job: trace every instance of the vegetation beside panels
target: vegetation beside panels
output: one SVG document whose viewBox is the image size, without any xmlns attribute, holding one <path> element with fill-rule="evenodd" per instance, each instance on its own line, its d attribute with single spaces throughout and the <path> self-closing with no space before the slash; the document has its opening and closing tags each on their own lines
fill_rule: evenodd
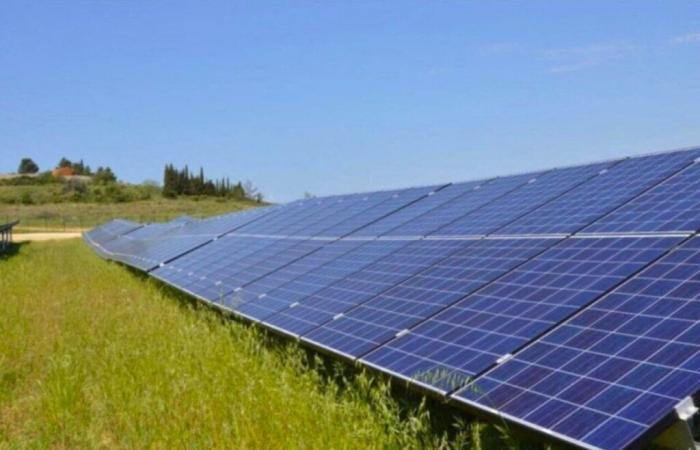
<svg viewBox="0 0 700 450">
<path fill-rule="evenodd" d="M 166 166 L 162 185 L 156 181 L 145 181 L 137 184 L 119 181 L 117 174 L 109 167 L 98 167 L 94 170 L 82 160 L 76 162 L 63 157 L 53 170 L 43 171 L 31 158 L 21 158 L 17 173 L 0 174 L 0 220 L 22 220 L 22 229 L 61 230 L 90 228 L 117 217 L 122 217 L 143 222 L 166 221 L 184 214 L 199 217 L 226 213 L 264 204 L 264 196 L 250 181 L 232 182 L 227 178 L 216 180 L 205 179 L 203 168 L 197 174 L 191 173 L 187 167 L 179 171 L 171 165 Z"/>
<path fill-rule="evenodd" d="M 516 446 L 512 440 L 504 440 L 494 427 L 435 417 L 420 402 L 400 403 L 392 397 L 387 386 L 364 375 L 331 377 L 318 358 L 311 358 L 295 344 L 283 344 L 248 326 L 224 319 L 221 315 L 146 278 L 99 259 L 79 240 L 22 245 L 17 255 L 4 261 L 0 276 L 0 327 L 3 337 L 0 341 L 0 447 L 21 448 L 358 448 L 499 448 Z"/>
</svg>

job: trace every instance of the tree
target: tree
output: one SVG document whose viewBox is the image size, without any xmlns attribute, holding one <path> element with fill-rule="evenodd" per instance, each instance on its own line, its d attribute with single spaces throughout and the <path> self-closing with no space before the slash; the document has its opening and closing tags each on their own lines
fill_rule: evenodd
<svg viewBox="0 0 700 450">
<path fill-rule="evenodd" d="M 71 166 L 73 165 L 71 161 L 64 157 L 59 161 L 57 168 L 73 167 Z"/>
<path fill-rule="evenodd" d="M 18 174 L 34 174 L 38 172 L 39 168 L 37 164 L 30 158 L 23 158 L 20 163 L 18 170 Z"/>
<path fill-rule="evenodd" d="M 104 183 L 102 184 L 112 183 L 117 181 L 117 177 L 113 172 L 110 167 L 98 167 L 93 179 L 96 183 Z"/>
</svg>

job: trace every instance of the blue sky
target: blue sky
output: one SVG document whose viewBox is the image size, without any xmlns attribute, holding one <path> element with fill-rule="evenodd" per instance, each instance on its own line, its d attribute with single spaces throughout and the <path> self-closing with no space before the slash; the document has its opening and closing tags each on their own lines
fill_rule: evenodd
<svg viewBox="0 0 700 450">
<path fill-rule="evenodd" d="M 298 199 L 305 191 L 320 195 L 464 180 L 700 144 L 700 1 L 483 2 L 479 1 L 174 1 L 138 0 L 33 2 L 4 0 L 0 12 L 0 172 L 15 170 L 21 157 L 31 156 L 46 170 L 64 156 L 97 165 L 110 165 L 123 180 L 161 179 L 163 164 L 203 166 L 209 176 L 251 179 L 274 201 Z"/>
</svg>

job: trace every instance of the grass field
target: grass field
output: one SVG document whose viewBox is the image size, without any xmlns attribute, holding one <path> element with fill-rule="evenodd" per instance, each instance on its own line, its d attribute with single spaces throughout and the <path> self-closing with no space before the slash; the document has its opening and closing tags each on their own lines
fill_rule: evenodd
<svg viewBox="0 0 700 450">
<path fill-rule="evenodd" d="M 184 214 L 199 217 L 210 216 L 257 206 L 256 202 L 217 198 L 191 198 L 165 199 L 159 196 L 152 199 L 120 203 L 53 203 L 30 205 L 0 204 L 0 224 L 19 219 L 21 224 L 15 231 L 62 231 L 81 230 L 93 227 L 115 218 L 125 218 L 141 222 L 167 221 Z"/>
<path fill-rule="evenodd" d="M 0 448 L 224 448 L 490 448 L 521 447 L 492 427 L 464 421 L 413 400 L 399 400 L 387 386 L 353 370 L 342 370 L 304 352 L 294 344 L 281 342 L 254 328 L 232 320 L 119 265 L 100 260 L 78 239 L 58 242 L 23 244 L 14 254 L 0 259 Z"/>
</svg>

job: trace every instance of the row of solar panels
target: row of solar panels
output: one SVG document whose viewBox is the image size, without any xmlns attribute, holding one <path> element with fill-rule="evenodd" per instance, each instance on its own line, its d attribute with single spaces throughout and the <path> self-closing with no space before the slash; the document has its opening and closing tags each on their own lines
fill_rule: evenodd
<svg viewBox="0 0 700 450">
<path fill-rule="evenodd" d="M 119 219 L 86 233 L 85 240 L 103 256 L 136 267 L 185 292 L 314 347 L 382 371 L 476 411 L 492 414 L 581 447 L 615 449 L 637 444 L 655 435 L 674 418 L 674 406 L 700 389 L 700 243 L 694 234 L 700 227 L 700 148 L 479 181 L 311 199 L 200 220 L 185 219 L 143 226 Z"/>
</svg>

